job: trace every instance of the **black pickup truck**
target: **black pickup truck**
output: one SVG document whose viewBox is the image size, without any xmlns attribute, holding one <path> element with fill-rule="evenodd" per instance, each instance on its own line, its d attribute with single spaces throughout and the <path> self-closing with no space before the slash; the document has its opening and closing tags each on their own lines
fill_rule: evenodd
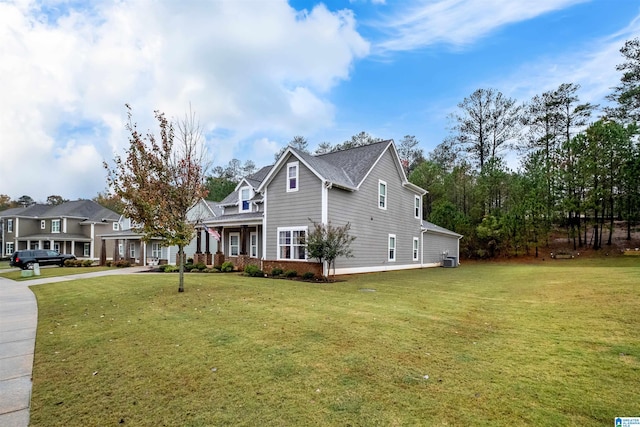
<svg viewBox="0 0 640 427">
<path fill-rule="evenodd" d="M 64 266 L 64 261 L 77 258 L 73 255 L 67 254 L 60 254 L 59 252 L 52 250 L 20 250 L 13 253 L 10 260 L 10 265 L 14 267 L 18 267 L 24 270 L 27 269 L 33 269 L 33 265 L 37 263 L 40 265 L 55 265 Z"/>
</svg>

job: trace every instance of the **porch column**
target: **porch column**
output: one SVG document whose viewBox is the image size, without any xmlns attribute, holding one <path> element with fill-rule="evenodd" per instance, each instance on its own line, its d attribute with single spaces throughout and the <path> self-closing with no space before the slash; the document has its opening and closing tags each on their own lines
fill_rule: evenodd
<svg viewBox="0 0 640 427">
<path fill-rule="evenodd" d="M 196 254 L 200 254 L 201 252 L 201 230 L 200 228 L 196 228 Z"/>
<path fill-rule="evenodd" d="M 101 266 L 105 266 L 106 264 L 106 241 L 103 237 L 102 241 L 100 255 L 100 264 Z"/>
<path fill-rule="evenodd" d="M 223 227 L 217 227 L 216 229 L 220 237 L 217 241 L 217 249 L 216 253 L 222 253 L 222 245 Z"/>
<path fill-rule="evenodd" d="M 115 262 L 118 260 L 119 252 L 119 245 L 120 239 L 116 239 L 115 238 L 114 243 L 113 262 Z M 66 242 L 65 245 L 66 247 Z"/>
<path fill-rule="evenodd" d="M 243 225 L 241 228 L 240 239 L 240 255 L 247 255 L 246 246 L 247 226 Z"/>
<path fill-rule="evenodd" d="M 209 234 L 205 232 L 205 252 L 206 254 L 210 254 L 210 236 Z"/>
</svg>

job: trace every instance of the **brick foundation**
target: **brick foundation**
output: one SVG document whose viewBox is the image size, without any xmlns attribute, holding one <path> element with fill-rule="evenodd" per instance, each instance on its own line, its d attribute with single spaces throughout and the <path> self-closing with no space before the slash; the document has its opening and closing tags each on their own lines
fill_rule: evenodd
<svg viewBox="0 0 640 427">
<path fill-rule="evenodd" d="M 219 252 L 218 252 L 214 254 L 213 261 L 213 266 L 216 267 L 220 267 L 225 261 L 225 257 L 223 253 Z"/>
<path fill-rule="evenodd" d="M 194 264 L 198 264 L 200 263 L 204 264 L 208 266 L 212 265 L 212 254 L 208 253 L 195 253 L 193 259 L 194 257 Z"/>
<path fill-rule="evenodd" d="M 262 269 L 265 273 L 270 274 L 273 268 L 280 268 L 285 272 L 289 270 L 295 270 L 299 275 L 303 275 L 304 273 L 311 272 L 315 275 L 320 277 L 323 275 L 323 271 L 322 264 L 315 262 L 306 262 L 284 261 L 266 260 L 262 262 Z"/>
</svg>

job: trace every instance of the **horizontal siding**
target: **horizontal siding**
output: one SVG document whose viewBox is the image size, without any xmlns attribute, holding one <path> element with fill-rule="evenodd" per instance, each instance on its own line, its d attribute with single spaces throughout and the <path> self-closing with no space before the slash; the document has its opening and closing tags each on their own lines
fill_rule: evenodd
<svg viewBox="0 0 640 427">
<path fill-rule="evenodd" d="M 429 233 L 425 233 L 424 238 L 424 252 L 423 259 L 425 264 L 434 263 L 440 263 L 443 258 L 443 252 L 448 252 L 448 256 L 452 256 L 457 257 L 459 262 L 458 245 L 458 239 L 455 237 L 447 237 L 447 236 Z"/>
<path fill-rule="evenodd" d="M 341 226 L 349 222 L 351 226 L 350 234 L 357 237 L 351 246 L 353 258 L 340 258 L 336 260 L 336 269 L 389 266 L 390 269 L 397 266 L 410 264 L 419 265 L 420 261 L 413 261 L 413 237 L 421 237 L 421 220 L 414 217 L 414 202 L 416 193 L 402 186 L 402 180 L 391 153 L 387 150 L 357 191 L 351 192 L 335 188 L 329 189 L 329 219 L 334 226 Z M 378 209 L 378 185 L 380 179 L 387 183 L 387 210 Z M 388 262 L 388 234 L 396 234 L 396 262 Z"/>
<path fill-rule="evenodd" d="M 309 219 L 317 222 L 321 221 L 321 203 L 322 181 L 300 161 L 299 166 L 299 178 L 298 191 L 292 192 L 286 192 L 287 176 L 287 163 L 298 160 L 290 154 L 281 169 L 277 173 L 267 187 L 266 210 L 266 240 L 267 244 L 266 259 L 271 260 L 277 259 L 277 227 L 308 226 L 311 231 L 312 225 Z"/>
</svg>

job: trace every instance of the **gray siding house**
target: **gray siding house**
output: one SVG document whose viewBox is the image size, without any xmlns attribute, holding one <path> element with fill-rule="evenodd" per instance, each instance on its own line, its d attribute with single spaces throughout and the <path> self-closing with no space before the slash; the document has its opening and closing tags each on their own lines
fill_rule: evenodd
<svg viewBox="0 0 640 427">
<path fill-rule="evenodd" d="M 66 201 L 59 205 L 49 205 L 37 204 L 27 207 L 13 208 L 0 212 L 0 219 L 2 219 L 4 241 L 2 249 L 2 256 L 10 256 L 14 251 L 26 249 L 50 249 L 65 253 L 74 254 L 77 258 L 92 259 L 99 259 L 104 248 L 99 244 L 100 240 L 98 236 L 118 228 L 120 215 L 90 200 Z"/>
<path fill-rule="evenodd" d="M 267 271 L 274 267 L 327 275 L 327 266 L 308 258 L 305 246 L 306 236 L 313 227 L 313 222 L 330 223 L 335 226 L 351 225 L 350 234 L 356 237 L 351 246 L 353 258 L 340 258 L 335 261 L 335 274 L 346 274 L 406 269 L 440 265 L 444 255 L 458 258 L 458 240 L 463 237 L 422 220 L 422 197 L 427 191 L 407 181 L 394 142 L 390 140 L 322 155 L 312 155 L 289 147 L 273 166 L 268 166 L 241 181 L 233 192 L 219 204 L 221 212 L 200 219 L 195 255 L 202 254 L 202 242 L 215 249 L 214 266 L 231 259 L 239 269 L 248 264 L 255 264 Z M 207 239 L 214 239 L 214 244 L 210 246 Z"/>
</svg>

